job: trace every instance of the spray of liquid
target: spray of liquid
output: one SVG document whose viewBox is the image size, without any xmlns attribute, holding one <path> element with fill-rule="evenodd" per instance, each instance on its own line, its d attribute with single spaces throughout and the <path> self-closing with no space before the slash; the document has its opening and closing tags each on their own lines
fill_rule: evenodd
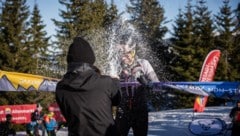
<svg viewBox="0 0 240 136">
<path fill-rule="evenodd" d="M 121 63 L 121 57 L 123 52 L 121 50 L 121 46 L 125 44 L 127 44 L 133 48 L 134 48 L 136 52 L 136 56 L 140 59 L 145 59 L 149 61 L 153 67 L 157 68 L 159 71 L 162 67 L 162 65 L 158 62 L 160 62 L 147 43 L 137 30 L 125 20 L 120 18 L 120 19 L 115 22 L 110 26 L 106 29 L 100 30 L 94 30 L 93 34 L 91 35 L 90 36 L 90 43 L 92 43 L 95 52 L 96 60 L 95 65 L 100 69 L 102 74 L 114 76 L 115 75 L 120 75 L 120 73 L 124 68 Z M 170 98 L 163 93 L 159 92 L 158 91 L 156 99 L 154 96 L 154 92 L 151 97 L 155 100 L 152 101 L 158 101 L 164 99 Z M 166 104 L 162 104 L 164 109 Z"/>
<path fill-rule="evenodd" d="M 152 59 L 152 54 L 150 50 L 151 49 L 146 46 L 147 45 L 141 36 L 138 32 L 132 25 L 122 18 L 120 18 L 117 20 L 106 29 L 102 30 L 95 30 L 93 35 L 89 37 L 95 37 L 90 40 L 92 44 L 95 51 L 96 56 L 97 56 L 95 65 L 102 70 L 102 74 L 115 76 L 120 74 L 121 70 L 122 70 L 121 59 L 122 53 L 121 46 L 126 45 L 126 44 L 135 49 L 137 55 L 139 54 L 141 58 L 150 59 Z"/>
</svg>

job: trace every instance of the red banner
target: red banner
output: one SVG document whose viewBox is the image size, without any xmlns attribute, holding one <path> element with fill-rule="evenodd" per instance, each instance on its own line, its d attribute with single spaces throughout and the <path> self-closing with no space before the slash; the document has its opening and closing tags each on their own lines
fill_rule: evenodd
<svg viewBox="0 0 240 136">
<path fill-rule="evenodd" d="M 215 74 L 216 69 L 218 64 L 218 62 L 220 58 L 220 54 L 221 54 L 220 50 L 214 50 L 210 52 L 206 58 L 202 67 L 201 73 L 200 74 L 199 81 L 204 82 L 206 82 L 213 81 Z"/>
<path fill-rule="evenodd" d="M 219 50 L 212 50 L 207 56 L 203 64 L 200 75 L 199 80 L 201 82 L 208 82 L 213 81 L 215 74 L 216 69 L 218 64 L 218 62 L 220 58 L 221 51 Z M 195 100 L 194 107 L 194 111 L 199 112 L 203 112 L 205 108 L 205 106 L 207 102 L 208 97 L 206 95 L 205 97 L 197 96 Z"/>
<path fill-rule="evenodd" d="M 54 103 L 49 106 L 50 107 L 54 108 L 53 109 L 55 119 L 59 122 L 66 122 L 66 121 L 62 114 L 61 113 L 61 112 L 57 103 Z"/>
<path fill-rule="evenodd" d="M 8 105 L 0 106 L 0 122 L 2 122 L 6 121 L 6 114 L 11 114 L 12 116 L 12 122 L 18 124 L 22 124 L 29 123 L 31 120 L 31 114 L 36 108 L 36 104 L 28 104 L 26 105 Z"/>
</svg>

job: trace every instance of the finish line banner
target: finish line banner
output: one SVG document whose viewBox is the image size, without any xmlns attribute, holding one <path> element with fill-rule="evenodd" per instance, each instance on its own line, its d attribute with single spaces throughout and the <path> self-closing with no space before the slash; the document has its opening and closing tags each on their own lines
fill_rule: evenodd
<svg viewBox="0 0 240 136">
<path fill-rule="evenodd" d="M 11 114 L 12 116 L 12 122 L 15 124 L 23 124 L 31 122 L 31 113 L 33 113 L 36 108 L 36 104 L 29 104 L 25 105 L 8 105 L 0 106 L 0 122 L 2 122 L 6 121 L 6 116 L 7 114 Z"/>
</svg>

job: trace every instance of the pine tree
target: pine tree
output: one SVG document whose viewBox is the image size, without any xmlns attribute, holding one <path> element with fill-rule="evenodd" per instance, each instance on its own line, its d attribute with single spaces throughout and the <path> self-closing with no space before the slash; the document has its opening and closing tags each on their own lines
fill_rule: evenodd
<svg viewBox="0 0 240 136">
<path fill-rule="evenodd" d="M 31 58 L 28 53 L 27 50 L 29 49 L 29 45 L 27 42 L 27 33 L 26 35 L 27 20 L 29 16 L 29 8 L 26 4 L 26 0 L 10 0 L 3 2 L 1 21 L 1 33 L 2 37 L 1 48 L 1 64 L 0 69 L 11 71 L 28 72 L 29 72 L 29 67 L 31 64 Z"/>
<path fill-rule="evenodd" d="M 172 33 L 173 37 L 172 41 L 173 40 L 176 44 L 178 40 L 179 41 L 180 41 L 184 40 L 181 38 L 183 38 L 184 24 L 185 23 L 184 16 L 182 9 L 179 9 L 178 14 L 175 21 L 175 24 L 173 24 L 173 30 L 174 32 Z"/>
<path fill-rule="evenodd" d="M 57 60 L 59 68 L 60 69 L 66 67 L 66 62 L 65 55 L 66 57 L 68 47 L 71 43 L 74 37 L 79 36 L 85 37 L 92 34 L 95 30 L 101 29 L 105 27 L 105 25 L 110 24 L 112 18 L 113 19 L 114 18 L 114 14 L 116 13 L 114 5 L 113 6 L 109 8 L 106 2 L 103 0 L 86 1 L 72 0 L 67 1 L 65 0 L 59 0 L 60 4 L 64 5 L 66 8 L 66 10 L 61 10 L 60 13 L 61 18 L 62 16 L 62 21 L 60 21 L 53 19 L 54 23 L 58 28 L 56 37 L 58 42 L 56 42 L 57 46 L 60 50 L 61 51 L 58 55 Z"/>
<path fill-rule="evenodd" d="M 28 22 L 27 20 L 29 17 L 29 8 L 26 4 L 26 0 L 9 0 L 3 2 L 1 14 L 1 25 L 0 33 L 1 37 L 0 39 L 2 40 L 0 45 L 1 47 L 1 51 L 0 56 L 1 64 L 0 69 L 6 70 L 9 71 L 15 71 L 20 72 L 29 73 L 31 72 L 32 60 L 32 56 L 34 51 L 35 53 L 35 49 L 31 47 L 31 45 L 28 39 L 29 34 L 27 30 L 28 26 Z M 34 101 L 28 101 L 27 99 L 32 96 L 31 93 L 27 92 L 2 92 L 0 98 L 1 99 L 0 103 L 1 105 L 5 104 L 9 105 L 29 103 Z"/>
<path fill-rule="evenodd" d="M 45 75 L 50 71 L 48 63 L 49 63 L 48 53 L 49 41 L 50 37 L 47 37 L 47 32 L 43 29 L 47 26 L 43 24 L 42 18 L 37 4 L 35 4 L 33 10 L 32 15 L 30 19 L 30 26 L 28 30 L 29 35 L 28 37 L 28 41 L 30 44 L 29 54 L 31 54 L 32 58 L 31 69 L 30 73 L 41 75 L 49 76 L 50 75 Z"/>
<path fill-rule="evenodd" d="M 2 66 L 4 63 L 5 58 L 5 54 L 7 53 L 6 49 L 3 48 L 6 48 L 3 43 L 4 42 L 3 37 L 3 35 L 1 31 L 0 33 L 0 46 L 1 50 L 0 55 L 0 66 Z M 1 0 L 0 5 L 1 3 L 0 8 L 0 24 L 2 24 L 2 9 L 3 5 L 2 7 L 3 3 Z M 3 28 L 2 25 L 0 25 L 0 32 Z M 1 70 L 2 67 L 0 67 Z"/>
<path fill-rule="evenodd" d="M 173 26 L 173 32 L 172 34 L 173 36 L 171 40 L 173 42 L 173 46 L 174 48 L 174 44 L 176 46 L 180 45 L 181 41 L 183 41 L 183 34 L 185 27 L 184 29 L 185 24 L 184 15 L 182 9 L 179 9 L 178 14 L 176 18 L 175 23 Z M 172 72 L 174 76 L 175 75 L 174 81 L 180 80 L 182 79 L 178 79 L 181 77 L 181 73 L 179 71 L 181 70 L 182 72 L 182 68 L 181 67 L 177 68 L 179 70 L 175 70 L 176 66 L 180 66 L 182 61 L 181 60 L 180 55 L 180 51 L 177 49 L 173 48 L 172 50 L 173 53 L 172 58 L 173 58 L 170 64 L 173 64 L 171 65 L 170 66 L 171 74 Z"/>
<path fill-rule="evenodd" d="M 110 6 L 107 8 L 107 13 L 105 17 L 104 21 L 103 25 L 104 23 L 104 26 L 108 26 L 112 24 L 110 23 L 114 23 L 112 22 L 117 19 L 118 15 L 118 12 L 116 4 L 115 6 L 113 0 L 111 0 Z"/>
<path fill-rule="evenodd" d="M 206 5 L 206 0 L 198 0 L 197 3 L 195 11 L 194 26 L 195 43 L 196 51 L 195 57 L 197 57 L 203 60 L 199 60 L 200 62 L 198 63 L 202 64 L 206 56 L 211 50 L 216 48 L 214 44 L 214 35 L 215 27 L 212 25 L 214 24 L 212 19 L 211 18 L 211 13 Z M 199 69 L 201 69 L 201 65 L 197 65 Z"/>
<path fill-rule="evenodd" d="M 175 53 L 177 57 L 172 64 L 171 69 L 176 75 L 175 79 L 177 80 L 184 81 L 195 81 L 198 79 L 199 73 L 199 69 L 196 69 L 196 64 L 199 65 L 198 62 L 199 62 L 195 56 L 196 52 L 194 32 L 194 18 L 192 5 L 190 0 L 189 0 L 186 7 L 186 12 L 180 13 L 179 14 L 177 19 L 176 20 L 176 25 L 172 28 L 174 28 L 173 37 L 173 42 L 174 46 L 173 46 Z"/>
<path fill-rule="evenodd" d="M 175 76 L 174 81 L 194 81 L 198 80 L 200 71 L 200 65 L 202 65 L 202 59 L 197 56 L 198 48 L 197 50 L 197 45 L 195 40 L 196 38 L 194 34 L 194 28 L 195 24 L 193 7 L 190 0 L 189 0 L 185 8 L 185 11 L 182 11 L 182 9 L 179 9 L 179 12 L 175 21 L 175 23 L 173 26 L 173 38 L 171 39 L 173 44 L 173 55 L 174 59 L 172 60 L 172 64 L 170 67 L 172 72 Z M 175 97 L 170 97 L 173 108 L 191 108 L 194 101 L 195 96 L 179 92 L 175 92 L 173 96 Z"/>
<path fill-rule="evenodd" d="M 219 36 L 218 34 L 216 43 L 218 47 L 222 52 L 221 54 L 221 58 L 219 63 L 216 75 L 216 79 L 223 81 L 221 80 L 231 81 L 235 80 L 234 76 L 237 75 L 236 70 L 231 66 L 236 65 L 231 61 L 233 61 L 235 57 L 233 54 L 233 35 L 234 25 L 235 27 L 233 20 L 234 19 L 233 15 L 233 11 L 232 11 L 230 6 L 229 5 L 229 0 L 225 0 L 223 1 L 223 5 L 224 6 L 220 7 L 220 11 L 216 16 L 215 14 L 216 20 Z"/>
<path fill-rule="evenodd" d="M 236 26 L 235 24 L 236 28 L 235 26 L 235 31 L 239 32 L 240 26 L 240 3 L 238 3 L 237 7 L 234 11 L 236 19 Z"/>
<path fill-rule="evenodd" d="M 54 53 L 55 55 L 55 60 L 52 60 L 56 62 L 56 66 L 57 70 L 62 71 L 59 73 L 64 73 L 66 70 L 66 60 L 67 52 L 68 48 L 72 41 L 72 39 L 78 35 L 78 33 L 79 27 L 77 30 L 77 23 L 87 23 L 85 22 L 80 22 L 79 20 L 78 14 L 82 8 L 83 5 L 86 5 L 87 2 L 83 1 L 71 0 L 68 1 L 64 0 L 59 0 L 59 3 L 64 6 L 65 6 L 65 10 L 61 9 L 59 14 L 62 19 L 62 21 L 59 21 L 55 19 L 52 19 L 52 20 L 57 27 L 57 33 L 55 36 L 57 40 L 55 42 L 55 49 L 53 50 L 58 50 L 58 52 Z"/>
<path fill-rule="evenodd" d="M 235 56 L 232 61 L 233 69 L 237 71 L 235 72 L 238 73 L 240 73 L 240 65 L 237 64 L 240 62 L 240 57 L 239 53 L 240 47 L 240 3 L 236 6 L 238 7 L 234 10 L 236 21 L 233 22 L 235 22 L 234 35 L 233 33 L 234 37 L 233 50 L 233 55 L 231 56 Z M 239 74 L 238 74 L 234 77 L 235 79 L 235 81 L 240 81 L 240 77 Z"/>
<path fill-rule="evenodd" d="M 130 0 L 130 2 L 132 6 L 128 6 L 127 9 L 128 9 L 128 13 L 131 15 L 130 20 L 130 22 L 136 26 L 136 27 L 145 38 L 147 39 L 148 43 L 153 44 L 155 44 L 161 42 L 162 39 L 166 33 L 167 29 L 167 28 L 163 26 L 164 21 L 166 21 L 166 19 L 164 16 L 164 10 L 163 8 L 157 0 Z"/>
</svg>

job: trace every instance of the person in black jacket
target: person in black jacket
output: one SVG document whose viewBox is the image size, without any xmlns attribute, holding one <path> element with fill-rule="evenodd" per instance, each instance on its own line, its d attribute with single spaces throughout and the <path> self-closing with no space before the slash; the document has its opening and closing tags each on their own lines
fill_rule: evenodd
<svg viewBox="0 0 240 136">
<path fill-rule="evenodd" d="M 239 136 L 240 132 L 240 101 L 238 101 L 235 107 L 231 110 L 231 111 L 229 115 L 231 119 L 232 117 L 232 131 L 231 136 Z"/>
<path fill-rule="evenodd" d="M 12 119 L 12 115 L 10 114 L 6 114 L 6 121 L 0 124 L 0 136 L 6 136 L 10 135 L 15 136 L 16 134 L 16 132 L 14 128 L 13 129 Z"/>
<path fill-rule="evenodd" d="M 116 129 L 112 114 L 112 106 L 119 104 L 121 100 L 120 83 L 118 79 L 107 76 L 101 75 L 94 65 L 95 60 L 95 56 L 93 51 L 89 43 L 84 39 L 80 37 L 76 37 L 73 41 L 69 48 L 67 56 L 67 61 L 68 65 L 67 72 L 64 76 L 62 80 L 58 82 L 56 89 L 56 100 L 59 106 L 61 111 L 67 122 L 68 128 L 68 135 L 71 136 L 117 136 L 117 129 Z"/>
</svg>

